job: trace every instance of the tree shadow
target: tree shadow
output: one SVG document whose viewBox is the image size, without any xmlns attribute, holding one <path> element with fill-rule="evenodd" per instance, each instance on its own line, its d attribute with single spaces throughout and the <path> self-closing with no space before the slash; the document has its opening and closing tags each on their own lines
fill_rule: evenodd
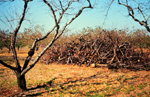
<svg viewBox="0 0 150 97">
<path fill-rule="evenodd" d="M 37 85 L 36 87 L 28 88 L 27 91 L 24 91 L 13 96 L 21 97 L 24 96 L 30 97 L 43 95 L 41 94 L 46 93 L 57 91 L 66 90 L 67 90 L 71 87 L 75 87 L 80 85 L 75 82 L 82 82 L 87 81 L 94 78 L 99 78 L 95 76 L 99 75 L 100 74 L 95 74 L 93 75 L 92 75 L 88 77 L 81 77 L 74 80 L 73 77 L 67 78 L 67 82 L 59 83 L 53 83 L 54 79 L 55 80 L 59 78 L 54 78 L 51 80 L 42 85 Z M 84 83 L 86 84 L 82 84 L 82 86 L 87 85 L 89 85 L 89 83 Z M 100 83 L 92 83 L 95 84 L 102 84 Z M 74 94 L 73 92 L 71 92 L 73 93 L 69 92 L 70 94 Z M 72 85 L 69 85 L 70 82 Z M 67 85 L 67 87 L 64 86 Z M 51 87 L 51 91 L 50 89 Z"/>
<path fill-rule="evenodd" d="M 56 92 L 65 93 L 65 91 L 66 91 L 71 94 L 76 94 L 77 92 L 81 94 L 82 95 L 85 95 L 85 94 L 82 94 L 83 93 L 79 91 L 73 92 L 75 91 L 70 91 L 71 88 L 76 88 L 74 87 L 81 86 L 81 84 L 84 88 L 84 86 L 92 84 L 93 85 L 100 85 L 106 83 L 113 83 L 113 80 L 108 80 L 105 82 L 106 81 L 102 82 L 101 81 L 99 82 L 90 82 L 90 80 L 96 79 L 100 78 L 98 79 L 109 79 L 109 75 L 102 74 L 105 72 L 98 72 L 98 73 L 91 75 L 87 77 L 79 77 L 73 78 L 75 77 L 64 78 L 66 79 L 59 78 L 56 77 L 48 81 L 44 84 L 42 85 L 38 85 L 35 87 L 29 88 L 27 91 L 17 94 L 17 97 L 27 96 L 30 97 L 36 96 L 40 96 L 45 93 L 49 93 L 52 94 L 52 92 Z M 96 90 L 88 92 L 90 94 L 86 94 L 86 95 L 87 96 L 91 96 L 90 93 L 97 93 L 99 92 L 106 91 L 103 89 L 101 90 Z M 55 82 L 56 79 L 61 80 L 61 79 L 64 81 L 62 82 L 57 82 L 57 81 Z"/>
<path fill-rule="evenodd" d="M 52 86 L 52 82 L 56 79 L 58 78 L 53 78 L 53 79 L 47 82 L 47 83 L 48 84 L 38 85 L 35 87 L 34 87 L 27 89 L 27 91 L 34 90 L 40 88 L 44 88 L 48 86 Z"/>
</svg>

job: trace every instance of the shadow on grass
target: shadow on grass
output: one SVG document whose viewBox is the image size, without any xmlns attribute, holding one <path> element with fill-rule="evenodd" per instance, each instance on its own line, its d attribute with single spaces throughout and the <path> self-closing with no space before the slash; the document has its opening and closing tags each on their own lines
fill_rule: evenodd
<svg viewBox="0 0 150 97">
<path fill-rule="evenodd" d="M 103 78 L 105 76 L 96 76 L 100 74 L 96 74 L 88 77 L 83 77 L 75 79 L 73 78 L 67 78 L 67 82 L 59 83 L 53 83 L 54 79 L 55 80 L 59 78 L 54 78 L 51 80 L 42 85 L 39 85 L 35 87 L 29 88 L 28 90 L 21 93 L 17 94 L 18 97 L 25 96 L 39 96 L 43 94 L 44 93 L 49 93 L 53 92 L 58 91 L 62 93 L 65 93 L 63 92 L 68 91 L 68 93 L 73 94 L 80 93 L 78 94 L 83 95 L 83 93 L 79 91 L 73 92 L 75 91 L 70 91 L 68 90 L 72 87 L 73 88 L 80 85 L 81 84 L 77 84 L 77 82 L 81 82 L 79 83 L 86 81 L 88 82 L 81 85 L 83 86 L 88 85 L 89 85 L 88 80 L 93 79 L 99 78 Z M 100 91 L 92 91 L 92 93 L 97 93 L 102 90 L 98 90 Z M 99 85 L 104 83 L 91 83 L 94 84 Z M 90 96 L 90 94 L 87 94 L 87 96 Z M 71 85 L 68 84 L 72 83 L 71 84 Z M 67 84 L 67 88 L 66 86 Z"/>
<path fill-rule="evenodd" d="M 63 79 L 59 77 L 60 78 L 54 78 L 42 85 L 39 85 L 35 87 L 31 88 L 24 92 L 18 94 L 17 96 L 36 96 L 41 96 L 45 95 L 45 94 L 49 96 L 54 96 L 52 95 L 58 94 L 62 96 L 63 97 L 62 95 L 65 95 L 66 93 L 70 95 L 77 95 L 83 96 L 83 95 L 87 97 L 97 97 L 110 96 L 118 94 L 124 86 L 120 86 L 116 87 L 118 89 L 116 89 L 112 87 L 111 89 L 111 85 L 116 81 L 122 85 L 127 80 L 136 80 L 137 77 L 136 76 L 131 78 L 124 78 L 124 76 L 118 76 L 110 80 L 98 81 L 93 81 L 91 80 L 100 79 L 109 79 L 109 75 L 102 74 L 105 72 L 99 72 L 99 73 L 92 75 L 88 77 L 82 77 L 76 78 L 72 77 Z M 88 90 L 91 86 L 92 86 L 93 89 L 95 86 L 96 85 L 101 86 L 106 85 L 106 87 L 97 89 L 98 88 L 96 88 L 93 90 Z M 84 88 L 86 87 L 87 89 L 88 91 L 85 92 L 85 90 L 79 89 L 83 87 Z M 129 88 L 129 93 L 135 90 L 130 90 Z M 141 78 L 144 78 L 148 76 L 148 75 L 145 76 Z M 63 80 L 63 82 L 58 82 L 61 80 Z M 111 72 L 114 73 L 114 71 Z M 58 79 L 58 81 L 55 80 Z"/>
<path fill-rule="evenodd" d="M 43 95 L 41 94 L 46 93 L 50 93 L 56 91 L 65 91 L 69 89 L 71 87 L 79 86 L 77 85 L 79 84 L 75 84 L 78 80 L 80 82 L 87 81 L 89 79 L 95 78 L 96 75 L 92 75 L 92 76 L 84 78 L 82 78 L 82 77 L 76 80 L 73 80 L 73 78 L 68 78 L 67 80 L 69 81 L 62 83 L 53 83 L 54 79 L 55 80 L 59 78 L 54 78 L 42 85 L 38 85 L 35 87 L 29 88 L 25 91 L 17 93 L 13 95 L 10 96 L 15 96 L 20 97 L 25 96 L 30 97 Z M 70 83 L 75 83 L 73 84 L 75 85 L 68 85 Z M 63 85 L 67 85 L 69 86 L 65 88 L 64 89 L 65 86 Z M 73 91 L 72 93 L 70 92 L 68 93 L 75 94 Z M 86 85 L 89 83 L 85 84 Z"/>
<path fill-rule="evenodd" d="M 91 80 L 96 79 L 109 79 L 109 76 L 107 75 L 103 75 L 104 72 L 99 72 L 99 73 L 92 75 L 88 77 L 84 77 L 74 78 L 72 77 L 63 79 L 62 78 L 63 82 L 53 82 L 57 79 L 61 80 L 61 78 L 57 78 L 57 77 L 52 79 L 48 81 L 44 84 L 42 85 L 38 85 L 35 87 L 30 88 L 26 91 L 22 92 L 18 94 L 17 93 L 17 97 L 27 96 L 30 97 L 37 96 L 41 96 L 45 93 L 49 95 L 49 96 L 53 96 L 51 95 L 58 93 L 62 93 L 59 95 L 61 95 L 67 92 L 68 93 L 72 95 L 73 94 L 78 94 L 82 96 L 84 95 L 85 96 L 90 96 L 95 97 L 92 95 L 90 95 L 94 93 L 96 97 L 97 94 L 99 96 L 97 97 L 110 96 L 111 96 L 119 92 L 120 92 L 121 87 L 120 89 L 120 87 L 117 88 L 120 90 L 115 89 L 113 94 L 104 94 L 100 95 L 97 93 L 102 92 L 109 90 L 107 89 L 110 88 L 109 85 L 111 85 L 115 79 L 114 77 L 114 80 L 108 80 L 101 82 L 102 81 L 93 82 L 89 80 L 93 79 Z M 76 87 L 81 86 L 83 87 L 87 85 L 103 85 L 101 84 L 105 84 L 108 86 L 106 87 L 102 89 L 97 90 L 97 89 L 91 91 L 85 92 L 84 93 L 78 89 L 78 91 Z M 116 81 L 120 82 L 121 85 L 121 80 L 133 80 L 137 78 L 138 77 L 135 77 L 131 79 L 132 78 L 125 79 L 122 77 L 120 78 L 119 76 L 119 81 L 117 77 Z M 114 72 L 113 70 L 112 74 Z M 74 89 L 75 87 L 75 91 Z M 74 90 L 71 90 L 72 89 Z"/>
</svg>

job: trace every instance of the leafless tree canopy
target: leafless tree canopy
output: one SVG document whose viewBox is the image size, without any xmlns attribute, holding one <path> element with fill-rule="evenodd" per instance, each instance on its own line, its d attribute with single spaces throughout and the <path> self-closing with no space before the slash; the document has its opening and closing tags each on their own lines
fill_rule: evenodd
<svg viewBox="0 0 150 97">
<path fill-rule="evenodd" d="M 149 21 L 150 17 L 150 13 L 149 15 L 150 6 L 149 8 L 150 2 L 149 0 L 141 0 L 143 1 L 139 0 L 132 0 L 134 1 L 128 0 L 118 0 L 118 4 L 123 6 L 127 8 L 128 12 L 128 14 L 131 18 L 132 17 L 133 20 L 137 22 L 142 26 L 144 26 L 147 30 L 148 31 L 150 32 L 150 28 L 149 24 L 150 20 Z M 143 18 L 138 18 L 137 15 L 139 15 Z"/>
<path fill-rule="evenodd" d="M 140 24 L 140 25 L 145 27 L 148 32 L 150 32 L 150 25 L 149 27 L 150 21 L 150 14 L 149 9 L 150 11 L 150 7 L 149 4 L 150 6 L 150 1 L 148 0 L 105 0 L 107 1 L 103 1 L 106 3 L 108 3 L 102 7 L 106 8 L 105 9 L 106 15 L 105 14 L 105 19 L 103 25 L 104 25 L 106 19 L 109 13 L 109 11 L 114 3 L 118 3 L 118 4 L 122 6 L 120 7 L 127 9 L 128 14 L 127 15 L 132 18 L 132 19 Z M 127 12 L 125 11 L 120 11 L 123 12 Z"/>
<path fill-rule="evenodd" d="M 55 24 L 51 30 L 47 32 L 47 34 L 40 38 L 35 39 L 29 52 L 28 51 L 28 55 L 25 60 L 23 67 L 21 67 L 20 62 L 19 64 L 18 58 L 15 47 L 17 35 L 18 35 L 18 32 L 21 26 L 23 21 L 24 21 L 28 6 L 29 2 L 33 1 L 31 0 L 23 0 L 24 4 L 24 8 L 22 14 L 22 15 L 19 22 L 17 27 L 16 28 L 13 32 L 12 36 L 11 37 L 11 49 L 13 57 L 15 61 L 16 66 L 15 67 L 0 60 L 0 63 L 5 66 L 13 70 L 17 77 L 18 85 L 21 89 L 26 90 L 26 86 L 25 75 L 29 70 L 35 66 L 35 65 L 39 60 L 41 56 L 45 53 L 48 48 L 52 46 L 55 41 L 63 34 L 67 26 L 71 24 L 83 11 L 83 10 L 88 8 L 92 8 L 92 6 L 90 2 L 90 0 L 84 1 L 88 3 L 88 5 L 84 6 L 83 6 L 79 9 L 77 13 L 73 14 L 71 19 L 66 22 L 64 26 L 61 27 L 62 29 L 60 30 L 60 25 L 59 25 L 64 15 L 69 14 L 68 10 L 71 9 L 72 9 L 74 3 L 79 3 L 83 1 L 81 0 L 54 0 L 49 0 L 51 1 L 43 0 L 43 1 L 45 4 L 49 9 L 52 15 L 55 22 Z M 29 63 L 31 59 L 34 54 L 36 46 L 36 44 L 42 40 L 46 39 L 52 32 L 56 31 L 55 32 L 55 34 L 53 38 L 41 52 L 34 60 L 29 66 Z M 59 13 L 59 17 L 58 15 L 57 13 Z"/>
</svg>

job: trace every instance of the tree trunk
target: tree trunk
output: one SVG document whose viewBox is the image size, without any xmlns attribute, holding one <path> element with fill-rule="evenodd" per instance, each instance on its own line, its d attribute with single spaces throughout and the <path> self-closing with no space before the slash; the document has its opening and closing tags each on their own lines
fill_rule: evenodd
<svg viewBox="0 0 150 97">
<path fill-rule="evenodd" d="M 8 48 L 9 49 L 8 53 L 10 53 L 11 49 L 11 48 L 10 44 Z"/>
<path fill-rule="evenodd" d="M 17 77 L 18 88 L 24 91 L 25 90 L 27 90 L 26 86 L 26 82 L 25 75 L 21 76 L 20 72 L 19 74 L 18 72 Z"/>
</svg>

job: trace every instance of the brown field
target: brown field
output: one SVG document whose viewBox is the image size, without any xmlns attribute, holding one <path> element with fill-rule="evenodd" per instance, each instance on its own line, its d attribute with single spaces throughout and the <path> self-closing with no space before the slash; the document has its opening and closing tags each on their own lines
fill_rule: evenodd
<svg viewBox="0 0 150 97">
<path fill-rule="evenodd" d="M 131 71 L 123 69 L 121 70 L 109 70 L 106 68 L 98 68 L 84 67 L 79 67 L 76 65 L 70 65 L 54 64 L 44 65 L 46 64 L 37 63 L 33 69 L 32 69 L 26 74 L 27 86 L 29 90 L 27 91 L 22 92 L 17 90 L 17 85 L 16 78 L 15 76 L 11 70 L 5 67 L 0 64 L 0 96 L 4 97 L 7 96 L 29 96 L 33 97 L 33 96 L 54 97 L 105 97 L 109 96 L 118 97 L 149 97 L 150 95 L 150 71 Z M 7 56 L 11 56 L 11 52 L 10 54 L 7 53 L 7 49 L 2 49 L 4 50 L 0 50 L 0 58 L 4 60 L 10 64 L 14 65 L 13 61 Z M 23 48 L 18 51 L 17 52 L 19 57 L 23 57 L 27 56 L 28 48 Z M 21 59 L 20 63 L 23 64 L 23 62 Z"/>
</svg>

